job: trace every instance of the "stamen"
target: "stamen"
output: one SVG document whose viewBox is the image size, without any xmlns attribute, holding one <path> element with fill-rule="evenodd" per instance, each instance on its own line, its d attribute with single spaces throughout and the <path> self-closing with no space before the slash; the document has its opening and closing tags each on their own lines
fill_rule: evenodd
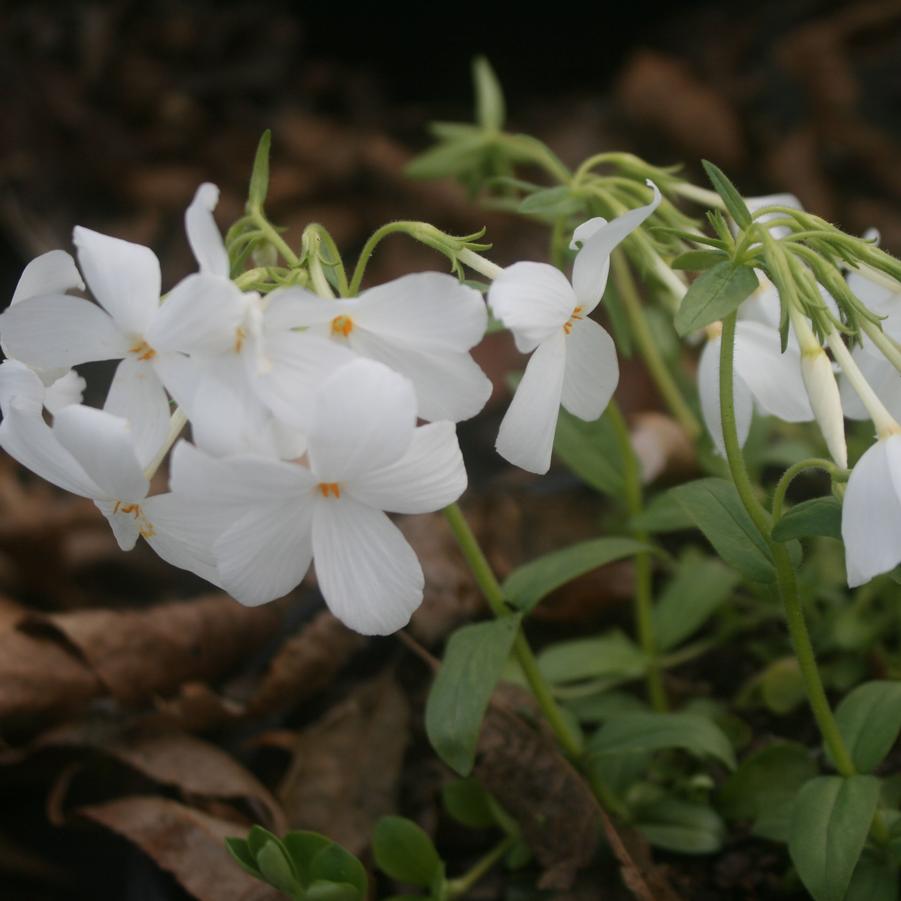
<svg viewBox="0 0 901 901">
<path fill-rule="evenodd" d="M 564 333 L 568 335 L 571 334 L 573 326 L 573 320 L 580 320 L 584 318 L 581 314 L 583 310 L 583 306 L 576 306 L 573 310 L 568 321 L 563 326 Z"/>
<path fill-rule="evenodd" d="M 113 514 L 130 514 L 137 521 L 140 535 L 146 539 L 153 537 L 156 533 L 155 527 L 146 517 L 140 504 L 134 503 L 125 504 L 120 500 L 116 500 L 113 509 Z"/>
<path fill-rule="evenodd" d="M 233 346 L 235 353 L 240 353 L 244 345 L 248 333 L 244 327 L 238 327 L 235 331 L 235 341 Z"/>
<path fill-rule="evenodd" d="M 340 315 L 331 320 L 331 334 L 334 336 L 340 335 L 347 337 L 353 329 L 353 321 L 350 316 Z"/>
<path fill-rule="evenodd" d="M 136 355 L 138 360 L 145 361 L 151 361 L 156 355 L 156 350 L 149 345 L 144 339 L 139 339 L 129 350 L 129 352 Z"/>
<path fill-rule="evenodd" d="M 323 497 L 328 497 L 332 494 L 337 500 L 341 495 L 341 491 L 339 483 L 318 483 L 318 488 Z"/>
</svg>

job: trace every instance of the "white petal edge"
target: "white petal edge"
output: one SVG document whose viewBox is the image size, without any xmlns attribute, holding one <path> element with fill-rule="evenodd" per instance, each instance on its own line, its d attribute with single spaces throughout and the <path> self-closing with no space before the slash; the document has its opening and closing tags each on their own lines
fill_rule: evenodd
<svg viewBox="0 0 901 901">
<path fill-rule="evenodd" d="M 588 318 L 573 321 L 571 332 L 566 335 L 566 360 L 561 399 L 561 403 L 568 412 L 586 421 L 592 421 L 600 417 L 609 402 L 618 383 L 619 369 L 614 339 L 597 323 Z"/>
<path fill-rule="evenodd" d="M 213 216 L 213 212 L 218 204 L 220 193 L 218 187 L 211 183 L 203 183 L 198 188 L 192 201 L 185 213 L 185 226 L 188 240 L 201 272 L 224 279 L 228 279 L 230 272 L 228 256 L 221 234 Z"/>
<path fill-rule="evenodd" d="M 63 250 L 52 250 L 33 259 L 24 269 L 15 289 L 10 305 L 14 305 L 27 298 L 50 294 L 63 294 L 70 290 L 84 290 L 85 286 L 71 255 Z"/>
<path fill-rule="evenodd" d="M 722 340 L 718 337 L 707 342 L 701 353 L 698 368 L 698 383 L 703 418 L 709 434 L 720 455 L 725 458 L 726 454 L 722 428 L 719 391 L 719 360 Z M 737 373 L 733 373 L 733 394 L 737 436 L 741 447 L 746 442 L 750 429 L 753 413 L 753 404 L 751 392 Z"/>
</svg>

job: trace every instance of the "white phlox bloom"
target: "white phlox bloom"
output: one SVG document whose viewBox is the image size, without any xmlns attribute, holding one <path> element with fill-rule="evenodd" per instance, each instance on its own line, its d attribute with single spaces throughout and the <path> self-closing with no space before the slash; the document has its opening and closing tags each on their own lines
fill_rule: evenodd
<svg viewBox="0 0 901 901">
<path fill-rule="evenodd" d="M 193 438 L 202 449 L 218 456 L 248 452 L 287 459 L 303 455 L 305 444 L 301 428 L 308 413 L 314 386 L 329 371 L 352 360 L 354 355 L 324 340 L 292 331 L 290 326 L 269 314 L 272 299 L 253 292 L 242 293 L 229 278 L 229 264 L 225 245 L 213 215 L 219 194 L 213 184 L 201 184 L 184 218 L 189 241 L 199 266 L 198 274 L 190 276 L 165 299 L 164 310 L 180 287 L 187 296 L 208 298 L 216 308 L 215 314 L 205 303 L 179 310 L 183 334 L 178 354 L 169 354 L 159 365 L 166 386 L 192 423 Z M 201 317 L 218 315 L 219 327 L 211 333 Z"/>
<path fill-rule="evenodd" d="M 416 393 L 418 416 L 429 421 L 447 420 L 457 422 L 473 417 L 482 409 L 491 392 L 491 382 L 468 353 L 484 336 L 488 314 L 481 295 L 446 273 L 428 272 L 407 275 L 362 292 L 357 298 L 325 299 L 300 288 L 278 289 L 270 295 L 269 317 L 285 328 L 306 328 L 309 334 L 322 336 L 363 356 L 379 361 L 410 379 Z M 271 393 L 275 405 L 285 394 L 276 388 Z M 285 417 L 289 412 L 275 408 Z"/>
<path fill-rule="evenodd" d="M 21 464 L 48 481 L 72 493 L 92 499 L 107 518 L 121 549 L 131 551 L 140 535 L 161 558 L 178 567 L 191 571 L 216 584 L 218 580 L 209 547 L 213 522 L 190 503 L 169 493 L 147 498 L 149 487 L 128 420 L 106 412 L 76 404 L 57 411 L 51 428 L 43 419 L 44 388 L 38 376 L 21 362 L 9 360 L 0 365 L 0 409 L 4 415 L 0 428 L 0 447 Z"/>
<path fill-rule="evenodd" d="M 71 256 L 63 250 L 54 250 L 43 254 L 30 262 L 23 271 L 12 297 L 11 306 L 34 297 L 51 294 L 64 294 L 71 290 L 84 290 L 85 286 Z M 34 369 L 45 386 L 44 405 L 52 413 L 72 403 L 81 403 L 85 382 L 73 369 L 63 368 Z M 0 348 L 6 357 L 12 359 L 14 355 L 6 344 L 0 340 Z"/>
<path fill-rule="evenodd" d="M 870 342 L 868 350 L 866 337 L 864 346 L 855 348 L 851 352 L 854 361 L 879 399 L 896 420 L 901 420 L 901 374 Z M 845 376 L 839 378 L 842 408 L 845 416 L 853 420 L 868 420 L 870 415 L 856 391 Z"/>
<path fill-rule="evenodd" d="M 791 341 L 783 354 L 778 329 L 757 321 L 739 321 L 736 325 L 733 372 L 734 408 L 739 441 L 742 446 L 748 437 L 755 403 L 763 415 L 771 415 L 788 422 L 811 421 L 814 417 L 802 375 L 801 356 L 796 342 Z M 719 396 L 719 365 L 721 338 L 717 336 L 709 340 L 701 352 L 698 369 L 699 392 L 704 421 L 718 451 L 725 456 Z"/>
<path fill-rule="evenodd" d="M 650 204 L 632 210 L 609 222 L 599 217 L 581 224 L 574 233 L 572 247 L 582 244 L 574 262 L 571 282 L 557 268 L 545 263 L 521 262 L 507 268 L 493 281 L 487 298 L 494 314 L 512 332 L 519 352 L 532 354 L 501 426 L 496 444 L 497 451 L 510 462 L 533 473 L 546 473 L 550 466 L 552 448 L 560 406 L 581 419 L 591 422 L 603 413 L 618 383 L 619 372 L 615 346 L 608 332 L 590 317 L 605 291 L 613 249 L 653 213 L 662 199 L 656 186 L 649 182 L 655 194 Z"/>
<path fill-rule="evenodd" d="M 172 456 L 172 491 L 221 524 L 211 548 L 223 587 L 243 604 L 258 605 L 282 596 L 299 584 L 313 560 L 320 588 L 331 611 L 349 627 L 364 634 L 388 634 L 404 626 L 422 599 L 424 579 L 417 556 L 385 512 L 422 513 L 437 510 L 456 500 L 466 487 L 466 475 L 453 422 L 438 422 L 416 428 L 416 398 L 410 381 L 382 364 L 358 358 L 325 378 L 315 396 L 307 427 L 308 465 L 246 455 L 216 459 L 181 441 Z"/>
<path fill-rule="evenodd" d="M 859 586 L 879 574 L 888 572 L 901 562 L 901 435 L 895 434 L 879 440 L 865 452 L 853 469 L 845 491 L 842 510 L 842 536 L 845 548 L 846 566 L 849 588 Z"/>
</svg>

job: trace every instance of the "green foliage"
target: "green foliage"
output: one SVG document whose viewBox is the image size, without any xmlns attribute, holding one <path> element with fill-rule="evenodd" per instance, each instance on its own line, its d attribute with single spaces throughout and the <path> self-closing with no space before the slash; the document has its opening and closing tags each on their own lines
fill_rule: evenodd
<svg viewBox="0 0 901 901">
<path fill-rule="evenodd" d="M 442 788 L 442 799 L 448 814 L 460 823 L 471 828 L 487 828 L 497 824 L 490 796 L 476 779 L 469 777 L 448 783 Z"/>
<path fill-rule="evenodd" d="M 361 862 L 335 842 L 317 833 L 305 831 L 290 832 L 281 840 L 260 826 L 253 826 L 246 839 L 226 838 L 226 845 L 232 856 L 241 867 L 256 878 L 269 884 L 296 901 L 363 901 L 368 895 L 368 881 Z"/>
<path fill-rule="evenodd" d="M 836 498 L 829 496 L 804 501 L 792 508 L 781 517 L 772 530 L 771 536 L 774 540 L 782 542 L 790 540 L 818 536 L 841 539 L 841 504 Z"/>
<path fill-rule="evenodd" d="M 505 120 L 505 104 L 502 88 L 488 60 L 484 57 L 476 57 L 473 62 L 472 68 L 475 91 L 476 122 L 485 129 L 494 130 L 499 130 L 503 128 Z"/>
<path fill-rule="evenodd" d="M 647 661 L 643 653 L 633 641 L 620 631 L 612 631 L 594 638 L 574 639 L 549 645 L 538 655 L 538 663 L 544 677 L 553 684 L 564 684 L 591 679 L 606 679 L 611 684 L 640 676 L 645 670 Z"/>
<path fill-rule="evenodd" d="M 840 901 L 844 898 L 868 834 L 879 798 L 881 782 L 873 776 L 857 775 L 846 778 L 839 776 L 818 777 L 806 783 L 797 796 L 792 813 L 789 841 L 790 855 L 804 885 L 816 901 Z"/>
<path fill-rule="evenodd" d="M 481 723 L 491 695 L 502 673 L 519 627 L 520 616 L 510 616 L 491 621 L 465 626 L 455 632 L 448 642 L 442 664 L 429 693 L 425 715 L 426 732 L 433 747 L 445 763 L 464 777 L 472 770 Z"/>
<path fill-rule="evenodd" d="M 654 631 L 658 648 L 665 651 L 677 646 L 699 629 L 731 595 L 739 582 L 738 574 L 715 558 L 704 557 L 696 552 L 690 551 L 684 555 L 674 576 L 662 593 L 653 613 Z"/>
<path fill-rule="evenodd" d="M 264 205 L 268 194 L 269 180 L 269 163 L 271 139 L 271 132 L 268 128 L 263 133 L 260 139 L 256 153 L 249 185 L 247 208 L 247 212 L 260 211 Z"/>
<path fill-rule="evenodd" d="M 406 818 L 395 816 L 384 816 L 378 822 L 374 830 L 372 847 L 376 865 L 385 873 L 399 882 L 429 888 L 444 880 L 444 866 L 432 841 L 418 825 Z"/>
<path fill-rule="evenodd" d="M 601 493 L 615 497 L 622 497 L 624 489 L 617 438 L 607 413 L 591 423 L 574 416 L 561 408 L 554 441 L 554 450 L 558 457 L 584 482 Z"/>
<path fill-rule="evenodd" d="M 690 250 L 681 254 L 670 262 L 670 267 L 677 270 L 698 271 L 703 271 L 726 260 L 724 254 L 716 251 Z"/>
<path fill-rule="evenodd" d="M 643 551 L 656 550 L 652 547 L 630 538 L 611 537 L 588 540 L 538 558 L 516 569 L 508 576 L 503 585 L 504 593 L 509 602 L 524 612 L 530 611 L 545 597 L 557 588 L 578 577 L 611 562 L 631 556 Z"/>
<path fill-rule="evenodd" d="M 732 182 L 716 165 L 704 159 L 702 164 L 711 183 L 723 201 L 726 208 L 738 226 L 743 229 L 749 227 L 753 221 L 748 207 Z"/>
<path fill-rule="evenodd" d="M 725 260 L 715 264 L 704 272 L 691 284 L 676 313 L 674 324 L 679 335 L 684 336 L 696 331 L 733 313 L 760 285 L 752 268 Z"/>
<path fill-rule="evenodd" d="M 836 721 L 856 767 L 863 773 L 869 773 L 882 762 L 895 743 L 901 730 L 901 682 L 873 681 L 857 687 L 843 699 L 836 710 Z"/>
<path fill-rule="evenodd" d="M 652 845 L 671 851 L 687 854 L 710 854 L 721 849 L 725 835 L 725 826 L 718 814 L 705 804 L 674 798 L 664 798 L 657 802 L 640 808 L 637 812 L 635 826 Z"/>
<path fill-rule="evenodd" d="M 601 756 L 679 748 L 701 757 L 712 757 L 732 770 L 736 764 L 732 745 L 721 729 L 708 719 L 699 715 L 680 713 L 628 713 L 609 719 L 590 740 L 587 747 L 587 754 Z"/>
</svg>

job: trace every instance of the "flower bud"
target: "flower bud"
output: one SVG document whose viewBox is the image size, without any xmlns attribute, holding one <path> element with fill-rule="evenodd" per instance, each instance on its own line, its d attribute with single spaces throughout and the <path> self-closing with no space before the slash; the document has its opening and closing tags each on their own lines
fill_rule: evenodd
<svg viewBox="0 0 901 901">
<path fill-rule="evenodd" d="M 836 464 L 844 469 L 848 466 L 843 414 L 838 386 L 830 359 L 823 349 L 818 347 L 802 352 L 801 359 L 802 376 L 816 419 L 827 445 L 830 454 Z"/>
</svg>

